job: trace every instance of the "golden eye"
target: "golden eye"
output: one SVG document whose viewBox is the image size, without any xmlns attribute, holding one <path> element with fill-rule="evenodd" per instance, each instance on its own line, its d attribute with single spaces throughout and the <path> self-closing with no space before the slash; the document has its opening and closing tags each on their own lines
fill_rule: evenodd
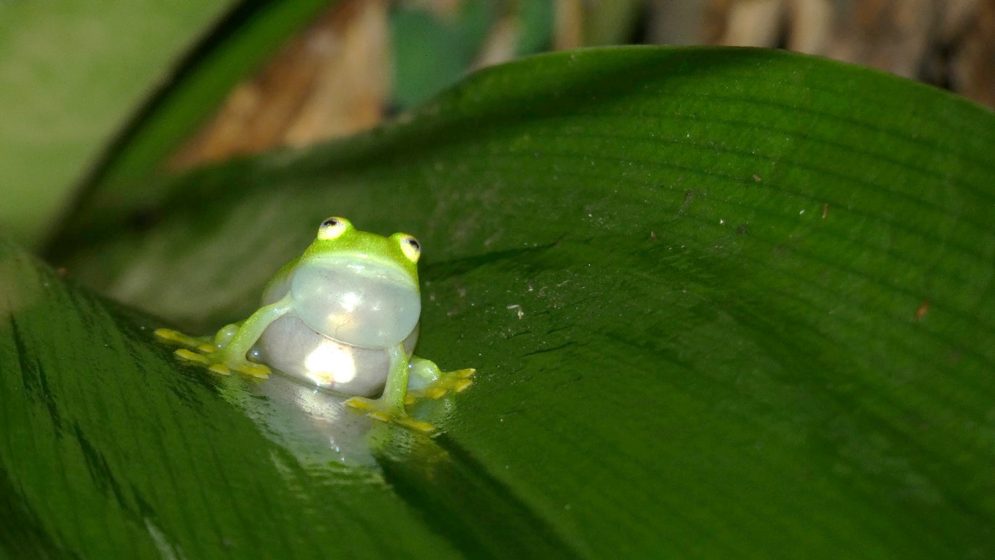
<svg viewBox="0 0 995 560">
<path fill-rule="evenodd" d="M 348 228 L 351 225 L 349 221 L 344 218 L 338 217 L 329 217 L 323 221 L 319 227 L 317 238 L 323 240 L 331 240 L 340 237 Z"/>
<path fill-rule="evenodd" d="M 400 236 L 400 243 L 402 251 L 409 260 L 413 262 L 417 262 L 420 256 L 421 250 L 421 245 L 417 239 L 409 235 Z"/>
</svg>

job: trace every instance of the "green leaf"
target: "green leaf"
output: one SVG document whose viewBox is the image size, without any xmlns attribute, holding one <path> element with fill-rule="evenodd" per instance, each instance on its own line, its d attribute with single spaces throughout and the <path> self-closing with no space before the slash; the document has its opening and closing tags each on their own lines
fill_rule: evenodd
<svg viewBox="0 0 995 560">
<path fill-rule="evenodd" d="M 281 153 L 207 169 L 151 188 L 140 227 L 130 214 L 70 232 L 56 245 L 71 274 L 123 302 L 202 332 L 251 312 L 265 279 L 306 245 L 325 215 L 346 215 L 363 230 L 413 232 L 424 244 L 422 354 L 446 367 L 478 367 L 477 383 L 453 401 L 440 438 L 371 450 L 373 466 L 329 469 L 314 464 L 326 447 L 273 427 L 301 416 L 289 407 L 263 416 L 200 373 L 170 365 L 168 353 L 87 296 L 80 312 L 68 313 L 59 287 L 33 321 L 14 314 L 20 335 L 3 334 L 4 434 L 34 434 L 40 444 L 0 438 L 10 504 L 34 515 L 18 525 L 63 549 L 88 551 L 142 529 L 113 489 L 141 494 L 161 538 L 197 558 L 219 550 L 224 539 L 292 554 L 408 553 L 477 556 L 685 557 L 988 557 L 995 554 L 995 381 L 995 235 L 991 223 L 995 115 L 952 95 L 895 77 L 810 57 L 761 50 L 621 48 L 541 56 L 479 73 L 406 119 L 366 135 L 301 153 Z M 97 459 L 71 473 L 53 453 L 79 439 L 42 421 L 48 402 L 89 419 L 82 432 Z M 16 387 L 25 370 L 42 372 L 61 393 L 48 400 Z M 104 532 L 73 524 L 69 515 L 101 502 L 108 518 Z M 382 481 L 347 489 L 340 479 L 368 472 Z M 50 505 L 61 487 L 94 496 Z M 328 528 L 301 547 L 302 526 Z M 76 363 L 99 364 L 83 383 Z M 29 406 L 37 411 L 25 417 L 7 411 Z"/>
<path fill-rule="evenodd" d="M 392 10 L 390 18 L 393 101 L 399 108 L 408 108 L 423 102 L 443 89 L 457 81 L 471 66 L 499 14 L 498 5 L 480 0 L 465 0 L 447 18 L 426 6 L 401 5 Z"/>
<path fill-rule="evenodd" d="M 162 79 L 173 59 L 232 2 L 164 4 L 160 2 L 130 0 L 102 2 L 99 7 L 73 2 L 0 2 L 0 106 L 5 107 L 0 141 L 0 227 L 26 243 L 34 243 L 43 237 L 56 215 L 114 132 L 123 125 L 141 99 Z"/>
<path fill-rule="evenodd" d="M 82 187 L 61 231 L 89 222 L 99 221 L 144 198 L 142 184 L 161 173 L 165 161 L 217 107 L 238 81 L 267 58 L 293 33 L 311 21 L 319 11 L 328 7 L 329 0 L 302 0 L 291 2 L 243 0 L 226 17 L 202 44 L 185 59 L 167 84 L 147 100 L 146 104 L 108 149 L 104 159 L 97 163 Z"/>
<path fill-rule="evenodd" d="M 531 0 L 527 2 L 498 3 L 479 0 L 464 0 L 453 6 L 434 5 L 400 4 L 393 8 L 390 15 L 393 105 L 400 109 L 408 109 L 423 103 L 452 85 L 484 60 L 488 40 L 507 31 L 504 26 L 510 26 L 514 37 L 513 53 L 516 57 L 549 50 L 554 33 L 555 7 L 552 0 Z"/>
<path fill-rule="evenodd" d="M 508 514 L 493 521 L 543 550 L 551 545 L 538 539 L 543 525 L 527 526 L 517 503 L 497 493 L 485 473 L 469 472 L 439 445 L 422 436 L 405 443 L 406 449 L 395 451 L 387 445 L 377 447 L 383 471 L 369 467 L 371 448 L 357 431 L 369 430 L 371 421 L 359 416 L 326 433 L 311 427 L 299 408 L 288 409 L 288 400 L 312 392 L 277 378 L 258 394 L 195 369 L 178 367 L 169 350 L 150 341 L 154 322 L 65 283 L 8 243 L 0 241 L 0 402 L 4 403 L 0 417 L 0 551 L 22 556 L 141 557 L 348 557 L 455 556 L 458 547 L 445 539 L 445 522 L 458 529 L 473 518 L 449 519 L 451 510 L 425 511 L 404 499 L 407 494 L 435 493 L 434 502 L 445 504 L 444 492 L 469 491 L 502 508 L 480 512 L 480 516 Z M 329 433 L 339 438 L 338 446 L 351 445 L 352 468 L 336 467 L 338 455 L 329 447 Z M 504 534 L 476 536 L 470 544 L 498 550 Z M 336 400 L 330 404 L 333 414 L 347 414 Z M 372 431 L 390 429 L 376 421 Z"/>
</svg>

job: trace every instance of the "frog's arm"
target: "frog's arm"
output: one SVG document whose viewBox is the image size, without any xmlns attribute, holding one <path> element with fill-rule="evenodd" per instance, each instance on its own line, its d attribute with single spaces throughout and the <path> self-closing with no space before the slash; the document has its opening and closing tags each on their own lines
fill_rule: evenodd
<svg viewBox="0 0 995 560">
<path fill-rule="evenodd" d="M 407 392 L 409 365 L 409 358 L 402 342 L 387 350 L 390 364 L 387 378 L 382 395 L 376 399 L 372 399 L 361 397 L 353 397 L 347 400 L 345 404 L 364 411 L 372 417 L 381 421 L 392 422 L 424 432 L 431 432 L 434 428 L 431 424 L 408 417 L 405 407 L 405 400 Z"/>
<path fill-rule="evenodd" d="M 227 375 L 233 370 L 248 375 L 265 378 L 271 372 L 268 366 L 248 361 L 246 355 L 261 335 L 271 323 L 288 312 L 292 307 L 292 297 L 288 294 L 276 302 L 263 306 L 242 322 L 228 325 L 219 330 L 214 339 L 213 350 L 211 345 L 199 345 L 196 352 L 186 348 L 177 349 L 175 353 L 180 359 L 199 364 L 216 373 Z M 171 331 L 160 329 L 165 334 L 156 334 L 168 340 L 174 339 Z"/>
<path fill-rule="evenodd" d="M 221 332 L 228 330 L 230 335 L 223 338 L 228 338 L 212 356 L 221 360 L 215 360 L 232 367 L 244 364 L 247 360 L 247 354 L 269 325 L 292 309 L 292 296 L 288 294 L 278 301 L 260 308 L 244 321 L 240 323 L 234 333 L 230 333 L 230 326 L 224 328 Z"/>
<path fill-rule="evenodd" d="M 265 285 L 263 291 L 264 294 L 268 293 L 273 286 L 283 283 L 289 276 L 299 263 L 300 259 L 298 258 L 290 261 L 283 265 Z"/>
<path fill-rule="evenodd" d="M 270 368 L 265 365 L 251 362 L 245 357 L 269 325 L 292 309 L 292 300 L 288 290 L 281 299 L 260 308 L 244 321 L 227 325 L 218 330 L 212 340 L 206 337 L 191 337 L 170 329 L 160 328 L 155 331 L 156 337 L 168 343 L 182 346 L 174 352 L 178 358 L 184 361 L 198 364 L 216 373 L 225 375 L 230 374 L 232 370 L 252 376 L 266 378 L 270 372 Z M 297 261 L 293 261 L 283 267 L 270 283 L 285 280 L 289 271 Z"/>
<path fill-rule="evenodd" d="M 380 398 L 388 406 L 395 409 L 399 409 L 403 412 L 406 393 L 407 393 L 409 367 L 409 358 L 404 348 L 403 344 L 398 344 L 388 351 L 390 366 L 383 393 Z"/>
<path fill-rule="evenodd" d="M 426 396 L 437 400 L 450 392 L 461 392 L 471 385 L 475 370 L 471 368 L 447 372 L 442 372 L 434 362 L 413 355 L 409 357 L 402 343 L 388 350 L 390 367 L 383 394 L 377 399 L 354 397 L 349 399 L 345 404 L 364 411 L 372 417 L 383 421 L 392 422 L 424 432 L 430 432 L 434 429 L 431 424 L 408 417 L 404 405 L 418 397 Z M 431 383 L 425 389 L 418 391 L 408 391 L 409 371 Z"/>
</svg>

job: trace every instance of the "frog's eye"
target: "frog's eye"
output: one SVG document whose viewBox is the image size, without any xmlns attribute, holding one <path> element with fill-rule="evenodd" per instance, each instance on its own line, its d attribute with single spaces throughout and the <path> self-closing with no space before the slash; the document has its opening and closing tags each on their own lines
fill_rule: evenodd
<svg viewBox="0 0 995 560">
<path fill-rule="evenodd" d="M 417 262 L 420 256 L 421 250 L 421 245 L 419 241 L 410 235 L 402 235 L 399 240 L 402 251 L 409 260 L 413 262 Z"/>
<path fill-rule="evenodd" d="M 323 240 L 329 240 L 338 238 L 348 229 L 350 222 L 344 218 L 338 217 L 329 217 L 322 222 L 318 231 L 317 238 Z"/>
</svg>

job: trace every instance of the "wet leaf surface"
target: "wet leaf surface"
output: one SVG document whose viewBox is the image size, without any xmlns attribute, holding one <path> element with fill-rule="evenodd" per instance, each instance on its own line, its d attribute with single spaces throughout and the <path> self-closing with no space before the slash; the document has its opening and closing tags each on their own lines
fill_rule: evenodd
<svg viewBox="0 0 995 560">
<path fill-rule="evenodd" d="M 38 447 L 9 436 L 2 454 L 12 505 L 33 513 L 39 542 L 73 550 L 155 538 L 135 516 L 139 494 L 163 539 L 195 557 L 222 552 L 224 542 L 299 555 L 339 553 L 492 556 L 604 556 L 873 557 L 985 557 L 994 553 L 995 453 L 992 186 L 995 119 L 990 112 L 940 91 L 866 70 L 811 58 L 757 50 L 625 48 L 542 56 L 479 73 L 420 110 L 370 134 L 317 148 L 240 161 L 148 186 L 140 204 L 127 201 L 62 236 L 56 256 L 74 277 L 113 298 L 187 330 L 206 332 L 253 310 L 262 285 L 278 266 L 301 251 L 325 215 L 347 215 L 361 230 L 414 232 L 425 246 L 421 353 L 446 368 L 477 367 L 476 385 L 446 406 L 443 436 L 416 442 L 397 429 L 370 445 L 374 483 L 343 484 L 359 467 L 320 469 L 323 445 L 270 426 L 293 415 L 290 407 L 263 419 L 196 371 L 181 368 L 136 325 L 104 310 L 104 301 L 61 288 L 15 310 L 2 335 L 5 434 L 33 434 Z M 47 386 L 60 388 L 47 401 L 32 394 L 23 371 L 44 372 Z M 73 526 L 69 512 L 101 506 L 100 529 Z M 75 501 L 52 508 L 49 495 L 66 487 Z"/>
</svg>

